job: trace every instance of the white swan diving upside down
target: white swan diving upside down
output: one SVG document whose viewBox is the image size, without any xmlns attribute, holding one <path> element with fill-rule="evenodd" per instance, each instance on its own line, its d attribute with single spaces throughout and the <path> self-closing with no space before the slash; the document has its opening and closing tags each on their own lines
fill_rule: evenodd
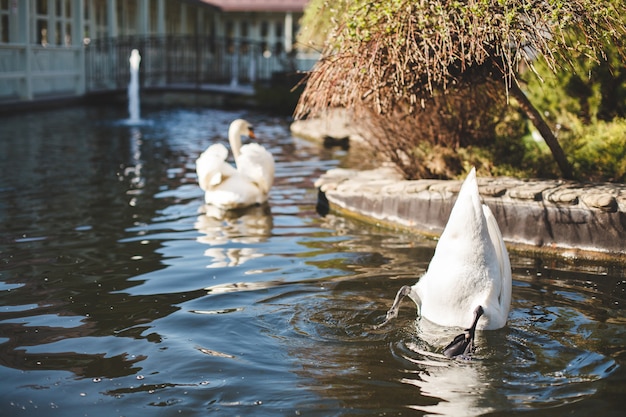
<svg viewBox="0 0 626 417">
<path fill-rule="evenodd" d="M 253 129 L 249 122 L 242 119 L 236 119 L 230 124 L 228 135 L 229 141 L 235 162 L 235 167 L 226 161 L 228 154 L 227 148 L 221 143 L 210 145 L 200 156 L 196 162 L 196 170 L 200 187 L 205 191 L 205 203 L 225 210 L 239 209 L 267 202 L 269 192 L 273 184 L 275 169 L 274 159 L 271 153 L 258 143 L 250 143 L 242 146 L 241 136 L 255 137 Z"/>
<path fill-rule="evenodd" d="M 444 350 L 444 355 L 450 358 L 459 357 L 468 357 L 473 350 L 475 330 L 491 330 L 500 328 L 506 325 L 510 307 L 512 287 L 512 277 L 509 257 L 500 231 L 494 216 L 489 208 L 481 203 L 474 167 L 464 181 L 426 273 L 412 286 L 403 286 L 398 292 L 393 304 L 379 328 L 397 316 L 400 302 L 407 295 L 417 304 L 419 316 L 441 326 L 466 328 L 465 332 L 457 336 Z"/>
</svg>

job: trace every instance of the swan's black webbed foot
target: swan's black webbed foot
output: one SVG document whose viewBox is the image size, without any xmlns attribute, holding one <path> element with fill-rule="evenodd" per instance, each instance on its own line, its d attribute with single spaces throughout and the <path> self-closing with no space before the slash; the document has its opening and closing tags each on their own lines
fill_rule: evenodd
<svg viewBox="0 0 626 417">
<path fill-rule="evenodd" d="M 463 334 L 457 335 L 451 343 L 445 347 L 443 352 L 446 357 L 451 358 L 461 357 L 462 358 L 469 358 L 474 348 L 474 342 L 475 332 L 478 320 L 484 313 L 482 306 L 478 306 L 474 313 L 474 320 L 471 327 L 465 330 Z"/>
<path fill-rule="evenodd" d="M 385 319 L 381 324 L 374 326 L 374 330 L 380 328 L 384 326 L 398 315 L 399 307 L 400 303 L 404 297 L 410 294 L 411 290 L 410 286 L 404 285 L 406 286 L 401 287 L 397 294 L 393 303 L 391 307 L 387 313 Z"/>
</svg>

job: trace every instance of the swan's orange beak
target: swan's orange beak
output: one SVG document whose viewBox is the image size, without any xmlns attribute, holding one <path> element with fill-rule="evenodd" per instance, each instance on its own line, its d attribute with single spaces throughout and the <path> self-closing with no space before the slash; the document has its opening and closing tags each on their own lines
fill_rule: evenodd
<svg viewBox="0 0 626 417">
<path fill-rule="evenodd" d="M 257 137 L 255 136 L 253 128 L 249 128 L 248 130 L 248 134 L 249 138 L 254 139 Z"/>
</svg>

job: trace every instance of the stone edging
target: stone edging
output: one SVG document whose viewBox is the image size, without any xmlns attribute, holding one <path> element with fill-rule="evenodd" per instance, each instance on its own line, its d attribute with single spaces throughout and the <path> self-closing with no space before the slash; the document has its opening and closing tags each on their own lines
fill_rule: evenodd
<svg viewBox="0 0 626 417">
<path fill-rule="evenodd" d="M 479 189 L 484 202 L 494 213 L 506 242 L 520 247 L 551 250 L 569 256 L 599 257 L 607 255 L 625 260 L 626 252 L 626 184 L 592 184 L 555 180 L 523 180 L 505 177 L 478 179 Z M 377 169 L 365 171 L 338 169 L 331 170 L 321 176 L 315 184 L 326 196 L 331 208 L 390 226 L 401 227 L 427 235 L 438 236 L 444 228 L 462 181 L 428 180 L 406 181 L 393 166 L 384 166 Z"/>
</svg>

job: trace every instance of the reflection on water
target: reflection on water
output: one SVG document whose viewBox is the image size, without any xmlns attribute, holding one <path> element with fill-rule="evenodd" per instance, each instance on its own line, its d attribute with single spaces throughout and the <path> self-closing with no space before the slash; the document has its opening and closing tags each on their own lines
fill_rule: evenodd
<svg viewBox="0 0 626 417">
<path fill-rule="evenodd" d="M 268 204 L 254 206 L 235 211 L 224 211 L 212 206 L 204 205 L 202 209 L 204 212 L 198 218 L 195 226 L 203 235 L 197 238 L 198 242 L 212 246 L 205 250 L 205 255 L 213 260 L 207 267 L 214 268 L 219 267 L 240 265 L 251 259 L 263 256 L 257 249 L 257 244 L 267 241 L 273 227 L 271 210 Z"/>
<path fill-rule="evenodd" d="M 622 415 L 621 395 L 626 394 L 626 331 L 623 306 L 626 301 L 626 274 L 622 264 L 568 261 L 511 254 L 514 276 L 513 302 L 508 327 L 478 334 L 475 361 L 450 361 L 441 356 L 441 340 L 448 340 L 460 329 L 441 329 L 416 320 L 416 307 L 406 302 L 394 324 L 376 330 L 400 285 L 411 284 L 425 271 L 436 244 L 432 240 L 362 224 L 331 213 L 321 217 L 316 211 L 318 196 L 312 185 L 322 172 L 337 166 L 353 167 L 365 159 L 356 149 L 331 151 L 290 136 L 287 121 L 258 114 L 200 109 L 146 109 L 142 126 L 124 125 L 125 110 L 76 108 L 2 118 L 0 133 L 0 414 L 34 416 L 159 414 L 164 415 L 457 415 Z M 239 116 L 252 120 L 259 140 L 277 157 L 276 180 L 267 205 L 235 213 L 219 213 L 206 206 L 195 178 L 194 161 L 210 142 L 225 142 L 228 123 Z"/>
<path fill-rule="evenodd" d="M 424 404 L 409 404 L 408 407 L 412 409 L 426 412 L 433 415 L 462 416 L 472 416 L 481 415 L 496 410 L 495 404 L 483 400 L 490 389 L 488 380 L 484 374 L 485 368 L 481 362 L 465 363 L 446 361 L 444 357 L 435 359 L 413 360 L 416 367 L 422 367 L 421 371 L 410 371 L 401 381 L 416 387 L 423 396 L 431 400 Z"/>
</svg>

